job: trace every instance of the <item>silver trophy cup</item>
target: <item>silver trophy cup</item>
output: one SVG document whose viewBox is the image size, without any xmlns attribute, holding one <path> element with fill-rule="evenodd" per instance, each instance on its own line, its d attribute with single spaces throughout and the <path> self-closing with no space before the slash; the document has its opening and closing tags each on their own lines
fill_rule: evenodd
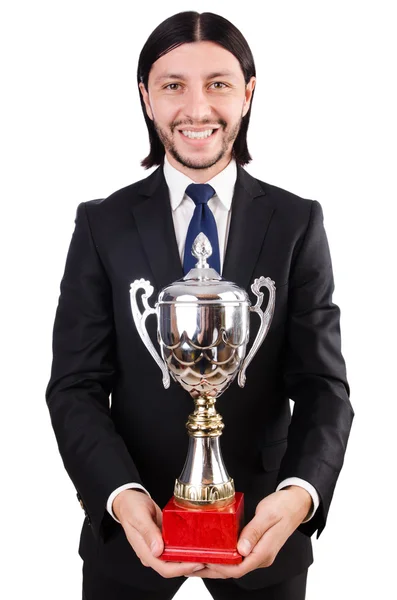
<svg viewBox="0 0 397 600">
<path fill-rule="evenodd" d="M 193 244 L 192 253 L 197 260 L 196 266 L 183 278 L 162 289 L 153 309 L 147 302 L 153 292 L 153 287 L 149 282 L 142 279 L 132 282 L 130 292 L 132 313 L 136 327 L 143 342 L 162 371 L 164 388 L 170 387 L 170 376 L 190 393 L 195 403 L 195 410 L 189 417 L 186 425 L 189 437 L 188 453 L 181 474 L 175 483 L 174 498 L 179 505 L 187 507 L 223 507 L 233 502 L 235 493 L 233 480 L 228 474 L 222 458 L 219 441 L 224 425 L 215 408 L 216 399 L 226 390 L 238 373 L 238 386 L 244 387 L 246 379 L 245 371 L 267 335 L 274 312 L 275 300 L 275 284 L 270 278 L 261 277 L 255 280 L 250 288 L 257 298 L 256 304 L 252 307 L 247 292 L 235 284 L 224 280 L 214 269 L 210 268 L 206 260 L 212 253 L 210 242 L 204 234 L 200 233 Z M 158 353 L 147 332 L 145 324 L 147 317 L 152 314 L 157 315 L 157 335 L 161 357 Z M 255 312 L 260 317 L 260 327 L 247 357 L 246 352 L 250 328 L 250 312 Z M 270 291 L 266 311 L 262 310 L 263 293 L 259 290 L 264 286 Z M 140 290 L 145 290 L 141 297 L 144 308 L 142 314 L 138 306 L 136 293 Z"/>
</svg>

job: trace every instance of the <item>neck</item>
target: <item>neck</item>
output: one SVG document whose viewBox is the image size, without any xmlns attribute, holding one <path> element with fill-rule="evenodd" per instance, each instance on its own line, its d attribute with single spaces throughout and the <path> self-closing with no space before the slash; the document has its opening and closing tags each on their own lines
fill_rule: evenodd
<svg viewBox="0 0 397 600">
<path fill-rule="evenodd" d="M 210 180 L 226 168 L 232 158 L 231 154 L 222 158 L 218 161 L 212 166 L 208 168 L 198 169 L 193 169 L 185 166 L 176 160 L 166 150 L 166 155 L 169 162 L 174 168 L 183 173 L 196 183 L 205 183 Z"/>
</svg>

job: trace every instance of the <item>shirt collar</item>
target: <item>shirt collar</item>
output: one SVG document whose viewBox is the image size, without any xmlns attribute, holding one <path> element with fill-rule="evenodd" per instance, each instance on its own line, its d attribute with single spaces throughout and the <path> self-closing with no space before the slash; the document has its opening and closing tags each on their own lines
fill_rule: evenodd
<svg viewBox="0 0 397 600">
<path fill-rule="evenodd" d="M 232 159 L 223 170 L 210 180 L 206 182 L 210 184 L 215 189 L 216 195 L 227 210 L 230 210 L 235 185 L 237 177 L 237 167 L 235 159 Z M 173 211 L 178 207 L 184 198 L 186 189 L 189 184 L 194 183 L 189 177 L 171 165 L 165 154 L 164 161 L 164 175 L 170 194 L 171 207 Z"/>
</svg>

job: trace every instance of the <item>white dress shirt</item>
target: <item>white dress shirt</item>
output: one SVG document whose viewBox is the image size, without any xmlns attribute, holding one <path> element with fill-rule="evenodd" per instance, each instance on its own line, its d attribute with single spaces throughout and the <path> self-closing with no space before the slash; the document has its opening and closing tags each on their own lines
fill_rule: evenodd
<svg viewBox="0 0 397 600">
<path fill-rule="evenodd" d="M 169 191 L 172 214 L 176 237 L 181 263 L 183 264 L 185 241 L 189 224 L 195 208 L 194 202 L 185 193 L 187 186 L 194 182 L 189 177 L 172 166 L 165 155 L 164 166 L 164 175 Z M 231 160 L 227 166 L 218 174 L 207 182 L 213 187 L 216 193 L 208 202 L 208 206 L 213 212 L 217 227 L 218 234 L 221 274 L 222 272 L 229 230 L 231 213 L 231 206 L 237 174 L 237 166 L 235 160 Z M 315 488 L 308 482 L 299 478 L 293 477 L 284 480 L 277 486 L 276 491 L 291 485 L 297 485 L 307 490 L 313 501 L 312 508 L 304 522 L 310 521 L 319 505 L 319 495 Z M 125 489 L 141 489 L 150 496 L 149 492 L 141 485 L 137 483 L 126 483 L 112 492 L 107 500 L 107 509 L 114 519 L 119 522 L 112 510 L 112 504 L 116 496 Z"/>
</svg>

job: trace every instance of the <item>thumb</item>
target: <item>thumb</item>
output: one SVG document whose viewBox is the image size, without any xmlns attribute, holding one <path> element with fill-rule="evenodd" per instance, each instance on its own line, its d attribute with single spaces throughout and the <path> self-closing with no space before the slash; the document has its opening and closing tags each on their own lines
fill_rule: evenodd
<svg viewBox="0 0 397 600">
<path fill-rule="evenodd" d="M 164 547 L 164 543 L 162 537 L 161 532 L 154 519 L 157 517 L 156 512 L 154 509 L 153 514 L 149 511 L 142 514 L 140 519 L 135 522 L 134 526 L 141 536 L 150 550 L 153 556 L 157 557 L 162 554 Z"/>
<path fill-rule="evenodd" d="M 156 503 L 155 505 L 156 511 L 156 515 L 155 519 L 158 527 L 159 527 L 161 531 L 162 528 L 162 526 L 163 516 L 162 511 L 158 505 Z"/>
<path fill-rule="evenodd" d="M 252 550 L 262 537 L 266 529 L 264 525 L 258 517 L 254 517 L 243 529 L 240 535 L 238 542 L 237 549 L 239 553 L 243 556 L 247 556 Z"/>
</svg>

